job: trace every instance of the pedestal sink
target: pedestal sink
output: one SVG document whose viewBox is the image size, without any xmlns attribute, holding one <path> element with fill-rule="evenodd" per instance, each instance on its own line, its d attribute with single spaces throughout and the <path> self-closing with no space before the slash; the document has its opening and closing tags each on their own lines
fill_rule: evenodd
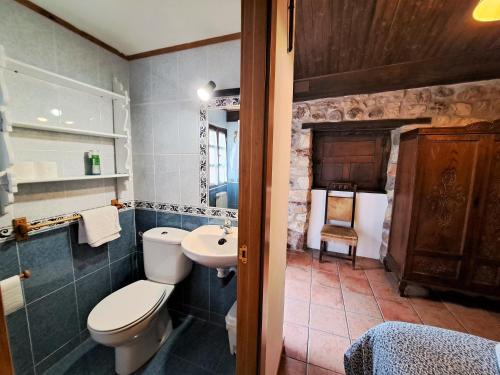
<svg viewBox="0 0 500 375">
<path fill-rule="evenodd" d="M 192 231 L 183 239 L 181 244 L 184 254 L 193 261 L 208 267 L 215 268 L 225 268 L 232 267 L 237 265 L 237 251 L 238 241 L 237 241 L 238 227 L 231 227 L 231 234 L 224 234 L 224 231 L 217 225 L 204 225 Z"/>
</svg>

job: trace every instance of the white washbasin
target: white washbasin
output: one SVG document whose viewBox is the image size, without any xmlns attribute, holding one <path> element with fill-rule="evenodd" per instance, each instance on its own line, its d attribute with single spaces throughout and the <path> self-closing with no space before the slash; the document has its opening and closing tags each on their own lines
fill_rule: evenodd
<svg viewBox="0 0 500 375">
<path fill-rule="evenodd" d="M 217 225 L 204 225 L 194 230 L 184 237 L 181 243 L 184 254 L 193 261 L 208 267 L 217 268 L 225 268 L 237 265 L 237 250 L 238 242 L 237 238 L 238 231 L 238 227 L 231 227 L 232 233 L 228 234 L 224 234 L 223 230 Z"/>
</svg>

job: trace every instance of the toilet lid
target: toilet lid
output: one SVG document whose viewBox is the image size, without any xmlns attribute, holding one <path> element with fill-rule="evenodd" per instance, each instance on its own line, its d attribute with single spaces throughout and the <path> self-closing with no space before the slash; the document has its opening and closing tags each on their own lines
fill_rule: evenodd
<svg viewBox="0 0 500 375">
<path fill-rule="evenodd" d="M 129 285 L 114 292 L 105 298 L 96 305 L 89 315 L 87 323 L 89 328 L 96 331 L 114 331 L 125 327 L 139 320 L 153 310 L 163 299 L 166 293 L 167 285 L 144 280 L 139 280 Z"/>
</svg>

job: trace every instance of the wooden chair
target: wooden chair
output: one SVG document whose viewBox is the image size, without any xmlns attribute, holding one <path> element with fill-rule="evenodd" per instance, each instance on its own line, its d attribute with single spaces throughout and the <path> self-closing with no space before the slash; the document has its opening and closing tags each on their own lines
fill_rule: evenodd
<svg viewBox="0 0 500 375">
<path fill-rule="evenodd" d="M 322 262 L 323 255 L 335 256 L 340 258 L 352 260 L 352 267 L 355 268 L 357 244 L 358 240 L 358 236 L 354 228 L 354 224 L 356 200 L 356 192 L 357 188 L 356 184 L 348 183 L 331 183 L 326 190 L 325 217 L 325 223 L 321 231 L 321 241 L 319 261 Z M 327 251 L 327 243 L 331 241 L 343 243 L 349 246 L 349 251 L 347 255 L 336 252 Z M 329 195 L 333 192 L 352 192 L 352 196 L 341 196 Z M 333 224 L 329 221 L 350 222 L 350 227 Z"/>
</svg>

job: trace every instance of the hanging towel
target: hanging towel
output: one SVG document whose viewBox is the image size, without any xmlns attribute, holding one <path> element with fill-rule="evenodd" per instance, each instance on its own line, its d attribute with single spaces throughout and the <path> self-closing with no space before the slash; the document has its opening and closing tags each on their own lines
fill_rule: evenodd
<svg viewBox="0 0 500 375">
<path fill-rule="evenodd" d="M 16 275 L 4 280 L 0 281 L 0 291 L 2 295 L 2 298 L 4 314 L 6 316 L 22 308 L 25 304 L 24 298 L 22 290 L 20 275 Z"/>
<path fill-rule="evenodd" d="M 119 217 L 117 208 L 113 206 L 108 206 L 80 212 L 82 217 L 79 221 L 79 229 L 78 236 L 79 244 L 87 243 L 92 247 L 97 247 L 107 242 L 111 241 L 120 237 L 121 228 L 119 222 Z"/>
</svg>

